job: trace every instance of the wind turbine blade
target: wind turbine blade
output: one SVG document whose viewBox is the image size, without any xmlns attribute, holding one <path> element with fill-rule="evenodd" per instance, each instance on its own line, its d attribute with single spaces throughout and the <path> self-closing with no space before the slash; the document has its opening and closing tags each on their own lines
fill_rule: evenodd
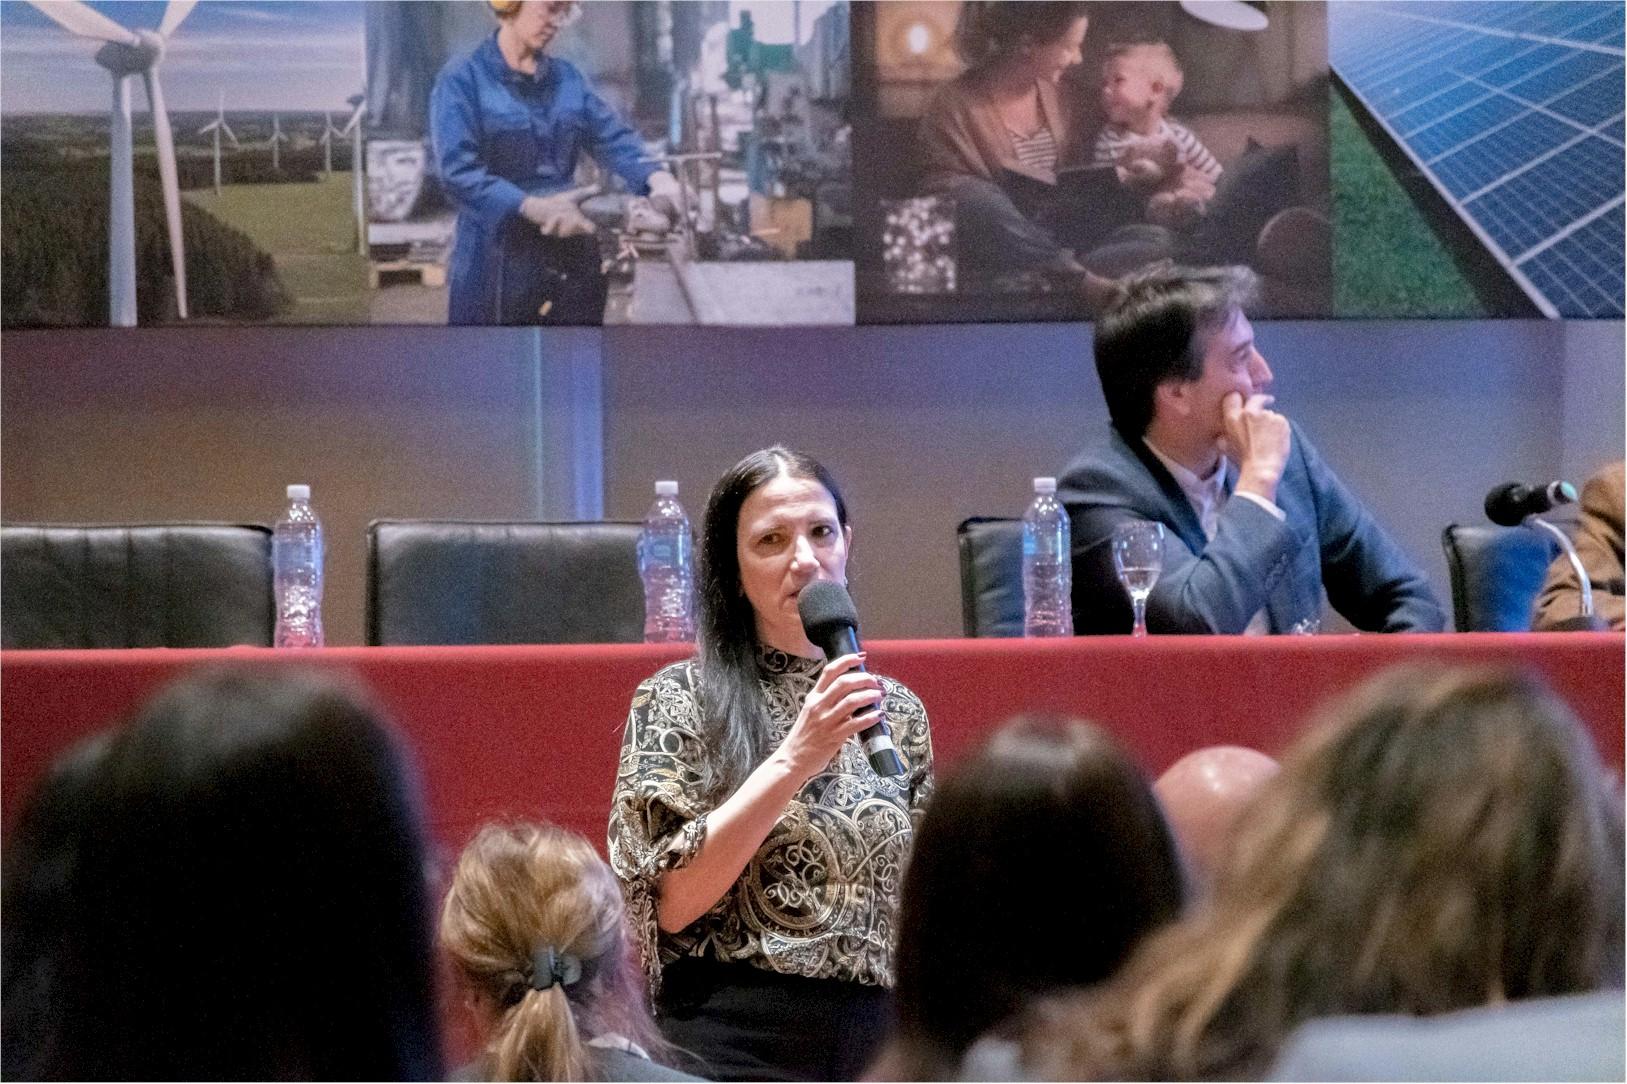
<svg viewBox="0 0 1627 1084">
<path fill-rule="evenodd" d="M 349 120 L 340 132 L 341 135 L 348 135 L 356 128 L 366 114 L 366 105 L 365 100 L 358 102 Z"/>
<path fill-rule="evenodd" d="M 235 148 L 240 148 L 241 144 L 230 127 L 223 120 L 220 121 L 222 133 L 227 137 Z"/>
<path fill-rule="evenodd" d="M 172 132 L 160 84 L 155 71 L 150 69 L 143 74 L 151 110 L 165 210 L 179 318 L 185 320 L 188 316 L 186 277 L 181 208 L 178 183 L 178 174 Z"/>
<path fill-rule="evenodd" d="M 168 38 L 178 26 L 190 13 L 199 0 L 170 0 L 157 32 L 161 37 Z"/>
<path fill-rule="evenodd" d="M 135 46 L 140 44 L 140 39 L 131 31 L 121 26 L 78 0 L 30 0 L 31 5 L 43 14 L 72 33 L 99 41 L 114 42 Z"/>
</svg>

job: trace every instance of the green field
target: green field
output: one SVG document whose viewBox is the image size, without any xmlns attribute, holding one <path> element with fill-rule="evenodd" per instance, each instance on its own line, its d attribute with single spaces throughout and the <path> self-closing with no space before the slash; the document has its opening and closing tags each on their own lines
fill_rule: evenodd
<svg viewBox="0 0 1627 1084">
<path fill-rule="evenodd" d="M 190 202 L 243 233 L 274 259 L 280 278 L 295 302 L 276 322 L 283 323 L 362 324 L 370 322 L 367 259 L 356 252 L 350 174 L 337 172 L 313 183 L 226 185 L 218 198 L 211 187 L 182 194 Z"/>
<path fill-rule="evenodd" d="M 1491 314 L 1422 213 L 1369 140 L 1339 93 L 1330 91 L 1330 133 L 1334 215 L 1334 314 L 1340 317 L 1406 318 L 1411 317 L 1483 317 Z"/>
</svg>

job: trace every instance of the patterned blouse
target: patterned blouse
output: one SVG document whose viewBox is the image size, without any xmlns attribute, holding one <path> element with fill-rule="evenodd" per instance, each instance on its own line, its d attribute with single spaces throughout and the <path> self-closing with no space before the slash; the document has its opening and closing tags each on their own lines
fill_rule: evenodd
<svg viewBox="0 0 1627 1084">
<path fill-rule="evenodd" d="M 699 741 L 698 662 L 694 659 L 666 666 L 636 689 L 624 735 L 609 828 L 610 860 L 623 888 L 652 994 L 659 989 L 661 968 L 687 955 L 747 963 L 781 973 L 891 987 L 899 891 L 914 831 L 932 788 L 932 754 L 926 713 L 919 699 L 899 682 L 883 677 L 883 708 L 907 772 L 896 779 L 876 775 L 855 737 L 845 742 L 827 768 L 811 777 L 792 799 L 735 884 L 708 912 L 674 935 L 658 930 L 656 911 L 658 880 L 665 872 L 688 865 L 703 844 L 710 805 L 700 796 L 700 767 L 708 754 Z M 765 648 L 760 655 L 761 686 L 767 703 L 771 747 L 785 738 L 825 664 Z"/>
</svg>

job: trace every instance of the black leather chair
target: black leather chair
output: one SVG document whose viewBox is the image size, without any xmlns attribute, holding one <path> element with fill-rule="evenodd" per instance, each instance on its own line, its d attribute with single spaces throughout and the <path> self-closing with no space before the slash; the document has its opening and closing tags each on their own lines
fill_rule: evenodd
<svg viewBox="0 0 1627 1084">
<path fill-rule="evenodd" d="M 636 550 L 641 524 L 626 522 L 562 523 L 380 520 L 368 525 L 367 643 L 385 645 L 641 642 L 643 636 L 644 606 Z"/>
<path fill-rule="evenodd" d="M 1458 631 L 1524 631 L 1530 628 L 1534 604 L 1550 564 L 1559 551 L 1558 543 L 1534 528 L 1448 524 L 1441 537 L 1450 575 L 1455 626 Z"/>
<path fill-rule="evenodd" d="M 271 646 L 274 626 L 270 529 L 259 525 L 197 524 L 155 524 L 151 525 L 16 525 L 0 528 L 0 645 L 17 649 L 60 648 L 214 647 L 244 644 Z"/>
<path fill-rule="evenodd" d="M 1022 520 L 987 517 L 970 517 L 957 526 L 964 633 L 969 637 L 1021 637 L 1024 625 L 1024 600 L 1022 578 Z"/>
</svg>

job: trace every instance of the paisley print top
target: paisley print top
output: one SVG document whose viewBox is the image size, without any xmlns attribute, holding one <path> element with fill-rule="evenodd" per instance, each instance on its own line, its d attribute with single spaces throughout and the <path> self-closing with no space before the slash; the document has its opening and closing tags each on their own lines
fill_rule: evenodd
<svg viewBox="0 0 1627 1084">
<path fill-rule="evenodd" d="M 664 966 L 686 955 L 745 962 L 781 973 L 891 987 L 899 891 L 913 832 L 932 788 L 932 754 L 926 713 L 919 699 L 901 684 L 883 677 L 885 713 L 907 772 L 895 779 L 875 774 L 856 738 L 846 741 L 829 765 L 799 789 L 734 885 L 710 910 L 676 935 L 659 931 L 656 915 L 657 882 L 664 872 L 687 865 L 704 842 L 709 805 L 700 795 L 701 767 L 709 753 L 699 740 L 698 663 L 692 659 L 666 667 L 638 686 L 624 735 L 609 827 L 610 864 L 620 878 L 652 993 Z M 759 665 L 771 748 L 783 741 L 824 664 L 764 648 Z"/>
</svg>

